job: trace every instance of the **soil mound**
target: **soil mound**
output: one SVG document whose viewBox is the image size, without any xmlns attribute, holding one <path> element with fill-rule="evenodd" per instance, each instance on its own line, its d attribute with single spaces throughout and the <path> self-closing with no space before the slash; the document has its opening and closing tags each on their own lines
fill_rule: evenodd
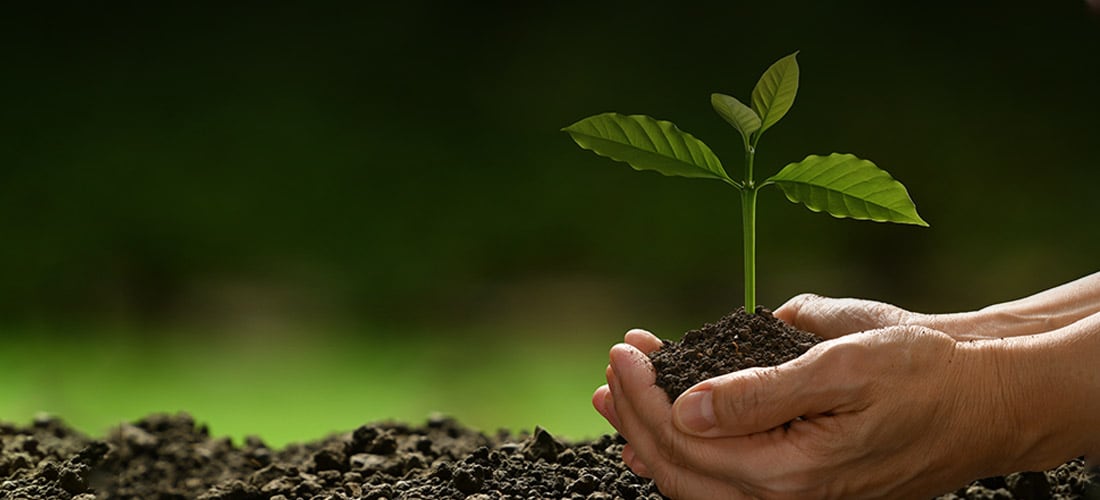
<svg viewBox="0 0 1100 500">
<path fill-rule="evenodd" d="M 775 318 L 768 309 L 757 307 L 756 314 L 748 315 L 742 307 L 713 323 L 709 323 L 698 329 L 687 332 L 678 342 L 664 341 L 662 348 L 652 353 L 650 359 L 657 373 L 656 385 L 664 389 L 672 401 L 692 386 L 706 379 L 747 368 L 762 366 L 775 366 L 796 358 L 824 340 L 818 336 L 795 328 Z"/>
<path fill-rule="evenodd" d="M 198 499 L 202 500 L 389 499 L 530 499 L 541 498 L 654 500 L 664 498 L 650 481 L 634 476 L 621 462 L 623 439 L 608 434 L 591 441 L 565 442 L 542 428 L 520 436 L 503 433 L 491 436 L 467 428 L 448 418 L 434 418 L 417 427 L 391 422 L 374 424 L 312 442 L 274 450 L 255 437 L 237 446 L 226 438 L 213 437 L 187 414 L 150 416 L 135 423 L 118 426 L 105 440 L 90 439 L 55 419 L 41 418 L 26 427 L 0 423 L 0 499 L 9 500 Z M 1096 472 L 1090 474 L 1079 459 L 1048 472 L 1024 473 L 979 481 L 940 499 L 1083 498 L 1100 493 Z"/>
</svg>

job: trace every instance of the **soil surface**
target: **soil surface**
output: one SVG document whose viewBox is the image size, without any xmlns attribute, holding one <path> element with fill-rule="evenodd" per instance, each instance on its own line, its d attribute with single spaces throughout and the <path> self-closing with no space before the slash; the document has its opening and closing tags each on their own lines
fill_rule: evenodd
<svg viewBox="0 0 1100 500">
<path fill-rule="evenodd" d="M 775 318 L 768 309 L 757 307 L 756 314 L 748 315 L 742 307 L 713 323 L 706 324 L 701 328 L 687 332 L 678 342 L 665 341 L 661 348 L 649 355 L 657 374 L 656 384 L 667 392 L 670 402 L 697 383 L 710 378 L 743 369 L 764 366 L 775 366 L 798 357 L 823 339 L 815 335 L 795 328 Z"/>
<path fill-rule="evenodd" d="M 275 451 L 254 437 L 236 445 L 226 438 L 216 438 L 186 414 L 156 415 L 115 428 L 104 440 L 90 439 L 54 419 L 42 418 L 25 427 L 0 423 L 0 500 L 93 500 L 116 499 L 173 500 L 233 500 L 458 499 L 481 500 L 508 499 L 664 499 L 651 482 L 635 476 L 621 464 L 623 439 L 607 435 L 591 441 L 566 442 L 537 427 L 533 433 L 515 436 L 504 433 L 490 436 L 464 427 L 447 418 L 432 418 L 423 426 L 389 423 L 366 425 L 349 432 Z M 1079 459 L 1045 473 L 1024 473 L 981 481 L 940 498 L 995 499 L 1100 498 L 1100 478 L 1087 472 Z"/>
<path fill-rule="evenodd" d="M 448 418 L 434 418 L 418 428 L 399 423 L 373 424 L 313 442 L 273 450 L 255 437 L 238 446 L 226 438 L 215 438 L 187 414 L 151 416 L 132 424 L 122 424 L 103 440 L 90 439 L 54 419 L 42 418 L 25 428 L 0 423 L 0 500 L 197 499 L 201 500 L 386 499 L 502 499 L 506 498 L 663 499 L 652 482 L 633 475 L 621 464 L 622 438 L 607 435 L 592 441 L 565 443 L 539 427 L 533 433 L 516 436 L 503 433 L 492 437 L 464 427 Z"/>
</svg>

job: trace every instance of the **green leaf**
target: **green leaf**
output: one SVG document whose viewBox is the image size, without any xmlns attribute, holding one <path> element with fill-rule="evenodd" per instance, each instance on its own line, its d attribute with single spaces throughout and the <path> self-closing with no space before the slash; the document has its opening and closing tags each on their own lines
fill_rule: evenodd
<svg viewBox="0 0 1100 500">
<path fill-rule="evenodd" d="M 799 71 L 796 59 L 798 51 L 781 59 L 772 65 L 762 76 L 754 88 L 752 95 L 753 108 L 761 120 L 760 134 L 780 120 L 788 111 L 793 104 L 798 89 Z"/>
<path fill-rule="evenodd" d="M 746 145 L 748 145 L 751 134 L 757 131 L 761 126 L 761 122 L 759 116 L 752 109 L 733 97 L 718 93 L 711 94 L 711 102 L 714 109 L 722 118 L 739 131 Z"/>
<path fill-rule="evenodd" d="M 916 208 L 905 187 L 886 172 L 870 162 L 849 154 L 833 153 L 826 157 L 811 155 L 800 162 L 791 163 L 764 183 L 775 183 L 793 203 L 802 203 L 815 212 L 824 211 L 838 218 L 848 217 L 856 219 L 913 224 L 923 226 L 929 226 L 917 213 Z"/>
<path fill-rule="evenodd" d="M 577 144 L 602 156 L 627 163 L 636 170 L 653 170 L 665 175 L 701 178 L 714 178 L 734 183 L 726 174 L 719 160 L 708 146 L 688 133 L 682 131 L 671 122 L 658 120 L 644 115 L 623 115 L 615 113 L 606 113 L 586 118 L 562 129 L 569 134 Z"/>
</svg>

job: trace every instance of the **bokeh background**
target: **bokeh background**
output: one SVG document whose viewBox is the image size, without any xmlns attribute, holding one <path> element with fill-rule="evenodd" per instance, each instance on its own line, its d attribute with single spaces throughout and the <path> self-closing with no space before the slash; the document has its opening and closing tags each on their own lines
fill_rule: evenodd
<svg viewBox="0 0 1100 500">
<path fill-rule="evenodd" d="M 543 427 L 573 438 L 593 436 L 610 429 L 589 407 L 589 394 L 602 380 L 607 348 L 632 326 L 673 338 L 741 304 L 739 200 L 722 183 L 638 173 L 578 148 L 559 128 L 598 112 L 643 113 L 675 122 L 712 146 L 735 178 L 741 176 L 740 140 L 708 106 L 711 91 L 747 98 L 762 70 L 782 56 L 800 49 L 801 88 L 793 110 L 762 140 L 757 169 L 762 177 L 810 153 L 849 152 L 871 159 L 905 183 L 931 229 L 839 220 L 790 204 L 777 190 L 760 196 L 759 301 L 773 308 L 800 291 L 874 298 L 930 313 L 966 310 L 1028 294 L 1097 271 L 1100 164 L 1100 18 L 1082 1 L 797 2 L 370 2 L 285 6 L 260 3 L 4 6 L 0 23 L 0 420 L 26 422 L 39 412 L 54 413 L 92 434 L 154 411 L 189 411 L 220 435 L 257 434 L 274 444 L 305 440 L 384 418 L 419 422 L 436 411 L 485 430 Z"/>
</svg>

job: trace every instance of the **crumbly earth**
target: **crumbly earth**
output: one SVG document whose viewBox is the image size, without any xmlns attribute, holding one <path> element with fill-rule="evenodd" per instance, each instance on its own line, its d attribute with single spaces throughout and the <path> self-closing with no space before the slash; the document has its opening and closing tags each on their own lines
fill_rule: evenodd
<svg viewBox="0 0 1100 500">
<path fill-rule="evenodd" d="M 620 437 L 606 435 L 594 440 L 568 443 L 537 427 L 532 434 L 513 436 L 505 433 L 490 436 L 468 429 L 447 418 L 434 418 L 418 428 L 395 422 L 366 425 L 347 433 L 275 451 L 254 437 L 237 446 L 226 438 L 215 438 L 187 414 L 153 415 L 132 424 L 121 424 L 105 440 L 89 439 L 55 419 L 41 418 L 26 427 L 0 423 L 0 500 L 95 500 L 118 499 L 176 500 L 234 500 L 459 499 L 482 500 L 552 498 L 602 500 L 665 499 L 651 482 L 636 476 L 623 466 L 620 455 L 624 442 Z M 1057 499 L 1100 498 L 1099 472 L 1086 470 L 1082 460 L 1074 460 L 1047 472 L 1029 472 L 978 481 L 940 499 Z"/>
<path fill-rule="evenodd" d="M 549 498 L 608 500 L 617 498 L 655 500 L 663 498 L 651 481 L 634 476 L 619 459 L 624 442 L 620 437 L 606 435 L 591 441 L 566 443 L 542 428 L 517 437 L 506 433 L 490 436 L 467 428 L 448 418 L 434 418 L 418 428 L 400 423 L 377 423 L 317 441 L 274 450 L 255 437 L 238 446 L 226 438 L 215 438 L 187 414 L 150 416 L 135 423 L 121 425 L 103 440 L 90 439 L 54 419 L 42 418 L 25 427 L 0 423 L 0 500 L 200 499 L 217 500 L 471 499 L 475 500 Z"/>
<path fill-rule="evenodd" d="M 798 357 L 823 339 L 815 335 L 795 328 L 775 318 L 768 309 L 757 307 L 756 314 L 747 315 L 742 307 L 713 323 L 709 323 L 698 329 L 687 332 L 678 342 L 664 341 L 663 347 L 649 355 L 657 374 L 656 384 L 667 392 L 670 402 L 696 383 L 716 376 L 747 368 L 763 366 L 775 366 Z"/>
</svg>

